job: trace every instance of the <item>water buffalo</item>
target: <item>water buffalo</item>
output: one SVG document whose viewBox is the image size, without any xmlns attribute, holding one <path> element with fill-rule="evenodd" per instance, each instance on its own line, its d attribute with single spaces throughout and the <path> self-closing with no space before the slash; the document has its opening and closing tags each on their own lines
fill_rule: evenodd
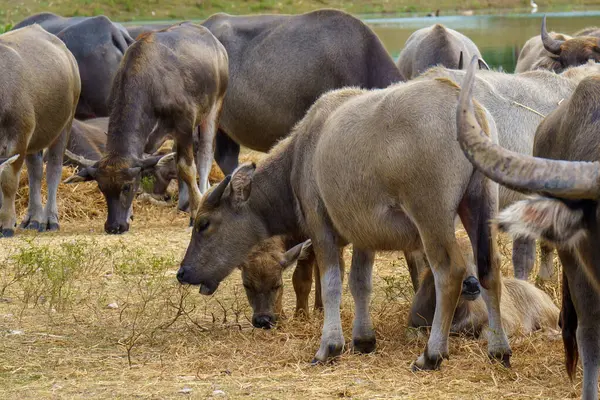
<svg viewBox="0 0 600 400">
<path fill-rule="evenodd" d="M 241 271 L 243 284 L 249 302 L 253 311 L 252 324 L 258 328 L 269 328 L 275 324 L 282 313 L 282 297 L 283 293 L 282 274 L 284 270 L 297 263 L 293 278 L 293 283 L 296 294 L 296 315 L 308 315 L 308 298 L 311 290 L 314 260 L 314 254 L 310 249 L 310 241 L 300 242 L 290 248 L 290 243 L 297 242 L 279 236 L 275 236 L 259 243 L 250 251 L 246 260 L 238 266 Z M 315 308 L 322 307 L 320 292 L 320 286 L 316 283 L 319 290 L 315 298 Z"/>
<path fill-rule="evenodd" d="M 469 61 L 474 55 L 481 59 L 481 66 L 486 69 L 489 69 L 483 60 L 481 55 L 476 45 L 467 37 L 459 32 L 448 28 L 440 24 L 437 24 L 430 27 L 423 28 L 413 33 L 407 40 L 404 48 L 401 52 L 398 61 L 398 67 L 402 75 L 408 79 L 412 79 L 433 66 L 440 65 L 453 69 L 462 69 L 461 60 L 463 57 Z"/>
<path fill-rule="evenodd" d="M 502 295 L 500 303 L 502 314 L 502 323 L 509 337 L 517 333 L 527 334 L 542 328 L 558 329 L 559 310 L 547 294 L 533 285 L 523 280 L 502 278 Z M 471 285 L 471 280 L 467 279 L 463 283 L 463 291 L 454 314 L 451 331 L 457 334 L 468 334 L 477 337 L 487 335 L 488 314 L 483 299 L 479 296 L 478 285 Z M 419 288 L 415 295 L 409 316 L 409 326 L 416 327 L 428 327 L 432 324 L 436 298 L 434 283 L 434 277 L 430 269 L 426 269 L 423 274 Z M 463 252 L 468 258 L 468 274 L 474 274 L 475 269 L 470 252 L 470 244 L 467 238 L 460 238 L 459 243 Z"/>
<path fill-rule="evenodd" d="M 583 381 L 582 398 L 587 399 L 598 399 L 598 375 L 600 363 L 600 259 L 598 213 L 598 199 L 600 195 L 600 127 L 598 99 L 600 95 L 600 79 L 598 75 L 585 78 L 579 84 L 571 97 L 565 101 L 541 123 L 537 131 L 533 156 L 520 154 L 490 143 L 472 114 L 473 106 L 471 101 L 475 66 L 474 60 L 464 82 L 456 113 L 459 142 L 467 157 L 477 169 L 490 178 L 514 190 L 538 195 L 521 201 L 504 210 L 497 218 L 498 226 L 513 235 L 545 240 L 556 245 L 563 268 L 563 293 L 561 319 L 568 375 L 573 378 L 580 350 L 583 367 Z"/>
<path fill-rule="evenodd" d="M 38 24 L 47 31 L 58 36 L 72 53 L 77 61 L 82 83 L 82 89 L 79 103 L 77 109 L 76 118 L 81 119 L 100 117 L 105 117 L 109 115 L 109 98 L 112 81 L 126 50 L 133 40 L 122 26 L 114 23 L 104 16 L 86 18 L 82 17 L 65 18 L 51 13 L 41 13 L 30 17 L 17 24 L 15 28 Z"/>
<path fill-rule="evenodd" d="M 0 210 L 0 228 L 3 237 L 13 236 L 16 222 L 15 199 L 21 168 L 27 154 L 37 154 L 48 147 L 48 164 L 46 175 L 48 186 L 48 198 L 46 207 L 42 209 L 41 194 L 42 169 L 29 170 L 30 182 L 30 194 L 28 211 L 24 221 L 30 228 L 54 230 L 58 228 L 58 211 L 56 201 L 56 194 L 62 171 L 63 154 L 81 90 L 81 84 L 76 61 L 63 42 L 37 25 L 11 31 L 0 36 L 0 68 L 3 72 L 0 81 L 0 105 L 0 121 L 6 122 L 0 126 L 0 155 L 21 155 L 4 169 L 0 178 L 3 196 L 2 208 Z"/>
<path fill-rule="evenodd" d="M 259 164 L 242 164 L 232 175 L 210 190 L 203 198 L 194 226 L 191 240 L 177 275 L 179 282 L 198 285 L 202 294 L 213 294 L 220 283 L 235 267 L 243 262 L 254 245 L 272 236 L 288 234 L 311 238 L 319 268 L 325 319 L 320 347 L 313 362 L 323 362 L 340 354 L 344 345 L 340 316 L 341 282 L 339 249 L 348 243 L 354 244 L 349 284 L 356 310 L 353 331 L 353 346 L 356 351 L 369 352 L 375 349 L 375 337 L 369 311 L 374 250 L 418 249 L 423 244 L 434 272 L 437 297 L 432 333 L 424 352 L 412 366 L 416 369 L 436 369 L 448 354 L 448 338 L 453 312 L 459 296 L 466 266 L 455 237 L 455 218 L 458 213 L 474 245 L 479 273 L 490 318 L 489 354 L 508 365 L 511 351 L 501 323 L 499 302 L 500 278 L 494 236 L 487 222 L 497 209 L 497 186 L 476 172 L 465 158 L 455 138 L 455 107 L 459 88 L 448 79 L 434 79 L 395 85 L 379 90 L 348 88 L 326 93 L 314 104 L 288 137 L 275 146 Z M 487 112 L 481 107 L 479 114 L 483 122 Z M 489 133 L 495 138 L 495 128 L 490 124 Z"/>
<path fill-rule="evenodd" d="M 368 88 L 383 88 L 403 79 L 394 62 L 374 32 L 359 19 L 339 10 L 318 10 L 309 13 L 294 15 L 233 16 L 221 13 L 213 15 L 202 23 L 225 47 L 229 56 L 230 80 L 219 127 L 220 133 L 217 137 L 216 160 L 227 175 L 237 166 L 240 144 L 253 150 L 267 151 L 279 140 L 287 135 L 321 94 L 333 89 L 349 86 Z"/>
<path fill-rule="evenodd" d="M 544 16 L 541 29 L 541 36 L 529 39 L 524 46 L 519 56 L 515 70 L 516 73 L 538 69 L 545 69 L 556 72 L 560 72 L 569 67 L 585 64 L 589 60 L 600 61 L 600 39 L 595 36 L 583 36 L 581 35 L 574 37 L 553 33 L 548 33 L 546 29 L 546 17 Z M 589 31 L 582 31 L 583 34 Z"/>
<path fill-rule="evenodd" d="M 115 78 L 112 90 L 112 108 L 108 130 L 107 153 L 103 158 L 92 166 L 83 169 L 66 181 L 71 182 L 96 180 L 107 201 L 108 213 L 105 229 L 106 233 L 123 233 L 129 229 L 128 219 L 133 197 L 139 185 L 141 172 L 156 165 L 160 157 L 143 158 L 143 152 L 149 135 L 156 129 L 172 134 L 176 143 L 178 175 L 190 189 L 192 218 L 199 203 L 201 193 L 196 181 L 196 166 L 194 162 L 193 143 L 196 127 L 200 127 L 198 140 L 201 159 L 200 179 L 202 191 L 207 191 L 208 177 L 212 164 L 214 136 L 228 80 L 227 54 L 224 48 L 206 28 L 188 23 L 173 26 L 161 31 L 149 33 L 139 38 L 127 51 Z"/>
<path fill-rule="evenodd" d="M 491 71 L 481 71 L 475 78 L 474 90 L 476 98 L 493 116 L 498 132 L 498 138 L 500 145 L 514 152 L 531 155 L 536 129 L 545 116 L 557 108 L 560 103 L 570 97 L 578 83 L 587 76 L 600 74 L 600 65 L 586 64 L 581 66 L 569 68 L 560 74 L 543 70 L 538 70 L 514 75 Z M 513 260 L 516 278 L 527 279 L 535 263 L 535 241 L 520 236 L 513 241 Z M 450 70 L 445 68 L 436 67 L 426 72 L 418 79 L 447 78 L 461 84 L 465 76 L 465 71 Z M 501 186 L 499 192 L 500 205 L 502 209 L 525 197 L 521 194 Z M 552 269 L 551 247 L 543 246 L 543 262 L 539 277 L 550 277 Z"/>
</svg>

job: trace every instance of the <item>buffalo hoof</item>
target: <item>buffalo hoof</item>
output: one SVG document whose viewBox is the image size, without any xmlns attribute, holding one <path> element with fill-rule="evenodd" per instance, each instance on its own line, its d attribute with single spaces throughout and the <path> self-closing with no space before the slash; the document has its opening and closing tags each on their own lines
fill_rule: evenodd
<svg viewBox="0 0 600 400">
<path fill-rule="evenodd" d="M 315 366 L 316 365 L 324 365 L 328 363 L 333 361 L 340 356 L 343 350 L 343 344 L 331 344 L 326 346 L 326 350 L 324 356 L 320 350 L 312 361 L 311 360 L 311 365 Z"/>
<path fill-rule="evenodd" d="M 4 238 L 8 238 L 13 237 L 15 232 L 14 229 L 2 229 L 0 238 L 1 237 Z"/>
<path fill-rule="evenodd" d="M 493 361 L 498 361 L 503 367 L 507 368 L 511 368 L 510 357 L 511 357 L 511 353 L 503 353 L 491 354 L 491 353 L 487 356 Z"/>
<path fill-rule="evenodd" d="M 375 337 L 371 338 L 359 339 L 360 338 L 353 339 L 353 351 L 361 353 L 366 354 L 374 352 L 376 348 L 376 338 Z"/>
<path fill-rule="evenodd" d="M 60 224 L 51 222 L 47 224 L 42 224 L 42 226 L 40 228 L 40 232 L 49 232 L 58 231 L 59 229 L 59 225 Z"/>
<path fill-rule="evenodd" d="M 444 355 L 440 354 L 431 358 L 428 354 L 427 346 L 424 353 L 420 355 L 418 359 L 412 364 L 411 368 L 413 372 L 431 370 L 439 370 L 441 366 L 443 359 L 449 359 L 448 354 Z"/>
<path fill-rule="evenodd" d="M 40 223 L 37 221 L 33 221 L 29 220 L 25 221 L 25 220 L 20 224 L 20 228 L 23 229 L 28 230 L 32 230 L 39 231 L 40 229 Z"/>
</svg>

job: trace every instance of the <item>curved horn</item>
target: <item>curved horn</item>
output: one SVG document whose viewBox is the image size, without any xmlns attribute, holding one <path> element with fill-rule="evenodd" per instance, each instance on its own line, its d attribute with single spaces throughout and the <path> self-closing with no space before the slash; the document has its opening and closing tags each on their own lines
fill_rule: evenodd
<svg viewBox="0 0 600 400">
<path fill-rule="evenodd" d="M 89 167 L 93 166 L 96 162 L 97 161 L 87 159 L 82 156 L 73 153 L 67 149 L 65 149 L 65 151 L 64 155 L 69 161 L 74 163 L 81 167 Z"/>
<path fill-rule="evenodd" d="M 469 66 L 459 97 L 459 105 L 457 111 L 457 136 L 464 153 L 471 163 L 489 178 L 511 189 L 526 193 L 539 193 L 561 198 L 596 199 L 600 196 L 600 162 L 576 162 L 552 160 L 523 155 L 505 149 L 498 145 L 491 142 L 479 125 L 475 117 L 472 100 L 472 95 L 474 76 L 478 58 L 474 57 Z"/>
<path fill-rule="evenodd" d="M 541 29 L 541 37 L 544 47 L 547 51 L 552 53 L 556 55 L 560 55 L 561 51 L 561 46 L 565 41 L 555 39 L 551 37 L 547 31 L 546 26 L 546 15 L 543 18 Z"/>
<path fill-rule="evenodd" d="M 210 191 L 205 201 L 205 204 L 211 207 L 217 207 L 219 204 L 225 190 L 229 183 L 231 179 L 231 175 L 229 175 L 215 187 L 214 190 Z"/>
</svg>

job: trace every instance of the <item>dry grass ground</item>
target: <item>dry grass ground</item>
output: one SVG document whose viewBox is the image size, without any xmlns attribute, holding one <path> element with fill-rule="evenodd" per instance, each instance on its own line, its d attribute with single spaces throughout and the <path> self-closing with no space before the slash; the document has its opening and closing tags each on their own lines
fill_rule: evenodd
<svg viewBox="0 0 600 400">
<path fill-rule="evenodd" d="M 405 322 L 412 292 L 404 261 L 395 253 L 379 254 L 376 260 L 372 312 L 378 340 L 377 351 L 369 356 L 346 353 L 334 365 L 313 367 L 308 364 L 319 344 L 322 315 L 314 314 L 308 321 L 292 318 L 295 301 L 289 272 L 285 274 L 284 309 L 288 316 L 277 329 L 266 331 L 251 328 L 250 313 L 237 270 L 224 282 L 213 297 L 202 297 L 195 288 L 180 287 L 174 276 L 190 238 L 186 215 L 169 208 L 135 204 L 135 219 L 131 232 L 119 237 L 103 235 L 104 205 L 95 184 L 81 184 L 78 188 L 61 185 L 60 196 L 63 215 L 61 232 L 50 234 L 20 233 L 17 237 L 0 241 L 0 399 L 80 398 L 162 399 L 169 398 L 259 398 L 263 399 L 350 398 L 362 399 L 391 398 L 429 399 L 504 398 L 577 398 L 580 383 L 570 384 L 564 371 L 561 339 L 544 332 L 512 339 L 513 366 L 510 371 L 488 361 L 485 343 L 460 337 L 451 338 L 451 357 L 438 372 L 412 373 L 409 366 L 425 345 L 426 337 L 408 329 Z M 342 317 L 346 340 L 350 340 L 353 303 L 347 287 L 344 288 Z M 507 239 L 502 237 L 503 269 L 510 272 L 510 249 Z M 547 288 L 556 299 L 557 283 Z"/>
</svg>

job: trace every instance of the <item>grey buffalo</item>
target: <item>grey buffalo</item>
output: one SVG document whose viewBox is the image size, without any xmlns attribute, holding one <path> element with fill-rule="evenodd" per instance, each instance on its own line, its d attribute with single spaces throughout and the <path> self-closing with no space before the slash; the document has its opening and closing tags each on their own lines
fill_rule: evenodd
<svg viewBox="0 0 600 400">
<path fill-rule="evenodd" d="M 431 335 L 426 348 L 413 365 L 414 369 L 436 369 L 448 354 L 448 339 L 453 313 L 461 291 L 466 265 L 455 236 L 455 216 L 459 215 L 476 250 L 478 271 L 490 319 L 489 354 L 508 365 L 511 351 L 502 326 L 499 301 L 501 284 L 494 235 L 487 222 L 497 210 L 497 186 L 474 170 L 456 142 L 455 115 L 458 87 L 448 79 L 434 79 L 395 85 L 379 90 L 349 88 L 331 91 L 319 98 L 287 138 L 274 147 L 258 166 L 246 163 L 204 196 L 194 226 L 191 240 L 177 275 L 179 282 L 198 285 L 202 294 L 211 295 L 234 268 L 243 263 L 251 249 L 263 240 L 276 235 L 293 235 L 310 238 L 319 268 L 325 318 L 320 346 L 313 362 L 323 362 L 340 354 L 344 345 L 340 315 L 341 282 L 339 249 L 348 243 L 354 244 L 349 283 L 356 310 L 352 334 L 354 349 L 361 352 L 373 352 L 376 340 L 369 312 L 374 251 L 417 249 L 423 244 L 434 273 L 438 296 Z M 487 112 L 481 108 L 479 115 L 484 122 Z M 431 113 L 431 99 L 435 99 L 436 111 Z M 495 128 L 490 124 L 489 133 L 495 138 Z"/>
<path fill-rule="evenodd" d="M 504 210 L 497 218 L 498 226 L 514 236 L 546 240 L 556 245 L 563 268 L 563 293 L 561 317 L 567 372 L 574 377 L 579 352 L 581 352 L 583 371 L 582 398 L 587 399 L 598 399 L 598 375 L 600 364 L 600 263 L 598 204 L 600 196 L 600 129 L 599 116 L 600 80 L 597 75 L 583 79 L 570 98 L 566 100 L 542 122 L 537 130 L 533 156 L 520 154 L 491 143 L 481 129 L 473 114 L 472 94 L 474 62 L 463 85 L 457 112 L 458 138 L 466 156 L 478 170 L 490 178 L 514 190 L 538 195 L 521 201 Z"/>
<path fill-rule="evenodd" d="M 66 18 L 50 13 L 42 13 L 30 17 L 15 25 L 15 29 L 33 24 L 38 24 L 47 31 L 58 36 L 72 53 L 77 61 L 82 83 L 82 90 L 77 110 L 76 118 L 83 119 L 98 117 L 105 117 L 109 115 L 109 98 L 112 81 L 127 48 L 133 41 L 129 34 L 121 25 L 113 23 L 106 16 L 100 16 L 87 18 L 81 17 Z"/>
<path fill-rule="evenodd" d="M 437 24 L 430 27 L 422 28 L 411 34 L 399 56 L 398 63 L 398 67 L 403 76 L 409 79 L 414 78 L 431 67 L 440 65 L 453 69 L 462 69 L 462 59 L 470 60 L 474 55 L 480 59 L 481 67 L 489 69 L 483 60 L 479 50 L 475 44 L 466 36 L 454 30 L 448 28 L 440 24 Z"/>
<path fill-rule="evenodd" d="M 42 168 L 29 170 L 30 184 L 30 194 L 28 211 L 24 221 L 26 227 L 44 230 L 58 230 L 58 211 L 56 201 L 57 188 L 60 181 L 64 151 L 79 97 L 81 85 L 76 61 L 71 53 L 57 37 L 45 31 L 40 26 L 31 26 L 6 33 L 0 36 L 0 68 L 3 72 L 4 79 L 0 79 L 0 103 L 2 107 L 0 111 L 0 121 L 13 121 L 0 126 L 0 156 L 19 154 L 20 156 L 4 169 L 0 178 L 4 200 L 0 212 L 0 227 L 2 236 L 13 236 L 16 222 L 15 201 L 21 168 L 27 154 L 38 154 L 44 149 L 48 148 L 48 164 L 46 175 L 48 186 L 48 200 L 45 208 L 42 207 L 41 194 Z"/>
<path fill-rule="evenodd" d="M 559 74 L 550 71 L 538 70 L 514 75 L 492 71 L 482 71 L 475 76 L 474 90 L 476 98 L 492 115 L 498 130 L 498 138 L 500 145 L 514 152 L 531 155 L 533 148 L 535 134 L 537 127 L 544 117 L 557 108 L 559 104 L 570 97 L 578 83 L 587 76 L 592 76 L 600 73 L 600 66 L 592 64 L 587 64 L 570 68 Z M 533 267 L 535 259 L 535 241 L 519 236 L 513 242 L 513 260 L 516 278 L 527 279 Z M 462 85 L 466 72 L 437 67 L 426 72 L 419 79 L 448 78 Z M 502 209 L 525 197 L 521 194 L 504 187 L 499 188 L 499 204 Z M 542 246 L 543 262 L 539 277 L 546 279 L 552 274 L 552 247 Z"/>
</svg>

